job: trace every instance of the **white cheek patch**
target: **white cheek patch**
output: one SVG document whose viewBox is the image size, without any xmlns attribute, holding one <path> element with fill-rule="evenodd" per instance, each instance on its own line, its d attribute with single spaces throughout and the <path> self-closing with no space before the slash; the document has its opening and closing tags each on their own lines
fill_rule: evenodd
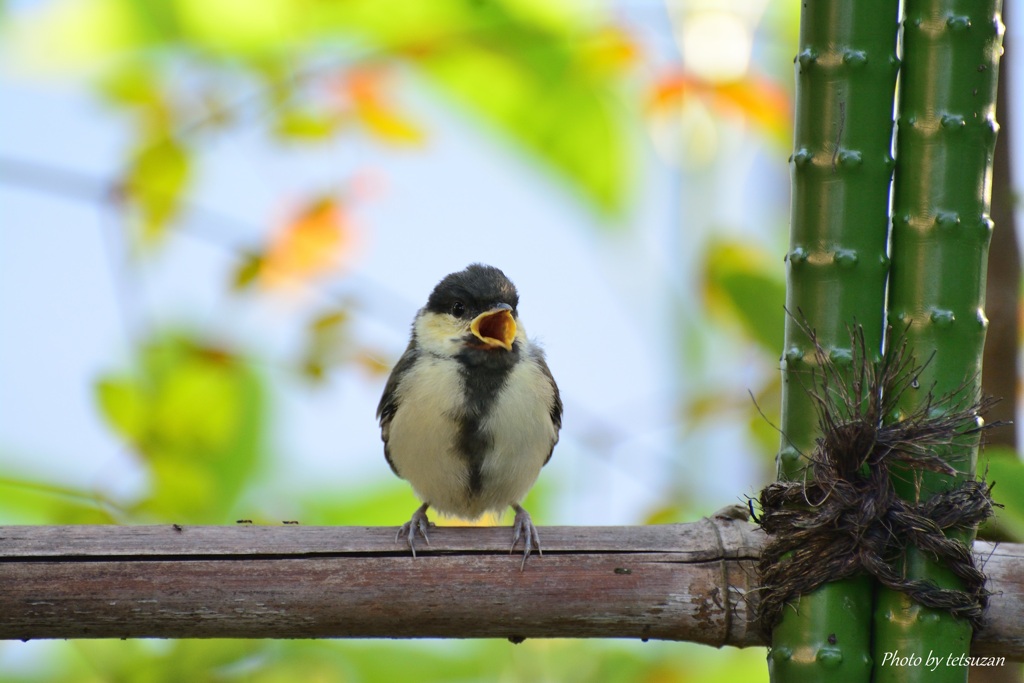
<svg viewBox="0 0 1024 683">
<path fill-rule="evenodd" d="M 468 333 L 468 325 L 448 315 L 422 311 L 416 318 L 414 329 L 419 347 L 429 353 L 446 357 L 453 357 L 461 350 L 462 344 L 461 338 Z"/>
</svg>

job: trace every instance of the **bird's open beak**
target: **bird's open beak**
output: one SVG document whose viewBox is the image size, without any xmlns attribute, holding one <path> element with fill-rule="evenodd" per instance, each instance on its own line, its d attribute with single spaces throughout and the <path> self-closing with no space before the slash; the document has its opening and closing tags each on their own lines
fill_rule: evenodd
<svg viewBox="0 0 1024 683">
<path fill-rule="evenodd" d="M 517 326 L 511 312 L 511 308 L 506 304 L 502 304 L 497 307 L 481 314 L 472 321 L 470 327 L 471 331 L 481 342 L 490 347 L 501 347 L 508 351 L 512 351 L 512 345 L 517 333 Z"/>
</svg>

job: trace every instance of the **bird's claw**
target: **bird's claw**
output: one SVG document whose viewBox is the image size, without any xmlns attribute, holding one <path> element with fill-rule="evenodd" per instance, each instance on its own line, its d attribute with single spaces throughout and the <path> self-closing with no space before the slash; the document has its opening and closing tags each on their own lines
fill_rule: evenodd
<svg viewBox="0 0 1024 683">
<path fill-rule="evenodd" d="M 410 520 L 401 526 L 398 531 L 395 539 L 397 543 L 404 535 L 414 558 L 416 555 L 415 540 L 417 532 L 422 536 L 427 545 L 431 545 L 427 533 L 430 527 L 434 526 L 427 517 L 426 512 L 428 505 L 424 504 L 414 512 Z"/>
<path fill-rule="evenodd" d="M 535 546 L 539 555 L 543 555 L 539 539 L 539 534 L 529 514 L 525 509 L 518 505 L 514 505 L 515 515 L 513 526 L 513 539 L 509 554 L 513 552 L 517 543 L 522 536 L 524 543 L 524 549 L 521 567 L 522 572 L 525 568 L 525 563 Z"/>
</svg>

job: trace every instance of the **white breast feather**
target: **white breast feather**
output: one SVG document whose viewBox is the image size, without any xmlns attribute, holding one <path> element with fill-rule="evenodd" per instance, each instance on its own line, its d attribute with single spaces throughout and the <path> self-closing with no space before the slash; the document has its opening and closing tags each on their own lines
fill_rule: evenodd
<svg viewBox="0 0 1024 683">
<path fill-rule="evenodd" d="M 484 489 L 480 495 L 477 507 L 479 515 L 489 511 L 502 511 L 510 505 L 521 501 L 533 485 L 558 436 L 549 414 L 554 392 L 549 381 L 533 358 L 529 357 L 515 366 L 485 423 L 486 428 L 494 436 L 494 449 L 485 459 L 483 469 Z"/>
<path fill-rule="evenodd" d="M 483 456 L 483 490 L 475 497 L 467 496 L 469 473 L 466 460 L 456 451 L 457 425 L 455 417 L 460 411 L 459 401 L 464 394 L 458 366 L 454 361 L 428 358 L 413 370 L 403 383 L 399 407 L 390 425 L 388 439 L 391 458 L 400 475 L 409 481 L 418 497 L 442 514 L 475 520 L 488 511 L 501 512 L 523 499 L 536 480 L 558 436 L 549 413 L 554 396 L 551 384 L 531 354 L 512 369 L 483 426 L 493 437 L 494 448 Z"/>
<path fill-rule="evenodd" d="M 410 482 L 417 496 L 439 511 L 454 514 L 458 513 L 458 496 L 464 497 L 468 482 L 468 473 L 465 462 L 456 449 L 457 427 L 454 417 L 460 409 L 459 401 L 463 391 L 457 364 L 453 361 L 425 357 L 409 374 L 402 383 L 398 409 L 390 425 L 388 439 L 390 457 L 400 475 Z"/>
</svg>

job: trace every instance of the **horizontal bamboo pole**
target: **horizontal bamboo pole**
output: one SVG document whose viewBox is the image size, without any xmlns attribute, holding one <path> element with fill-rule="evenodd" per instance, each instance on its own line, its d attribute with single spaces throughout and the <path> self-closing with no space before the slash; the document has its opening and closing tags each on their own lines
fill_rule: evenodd
<svg viewBox="0 0 1024 683">
<path fill-rule="evenodd" d="M 431 544 L 414 558 L 396 541 L 393 527 L 211 526 L 0 526 L 0 639 L 93 638 L 268 638 L 391 637 L 501 638 L 602 637 L 678 640 L 740 647 L 762 645 L 752 619 L 755 595 L 752 567 L 764 537 L 747 522 L 713 516 L 691 524 L 632 527 L 542 527 L 544 556 L 532 556 L 520 572 L 521 551 L 509 555 L 509 528 L 440 527 L 431 531 Z M 976 635 L 974 653 L 1024 660 L 1024 545 L 979 545 L 993 591 L 988 626 Z"/>
</svg>

